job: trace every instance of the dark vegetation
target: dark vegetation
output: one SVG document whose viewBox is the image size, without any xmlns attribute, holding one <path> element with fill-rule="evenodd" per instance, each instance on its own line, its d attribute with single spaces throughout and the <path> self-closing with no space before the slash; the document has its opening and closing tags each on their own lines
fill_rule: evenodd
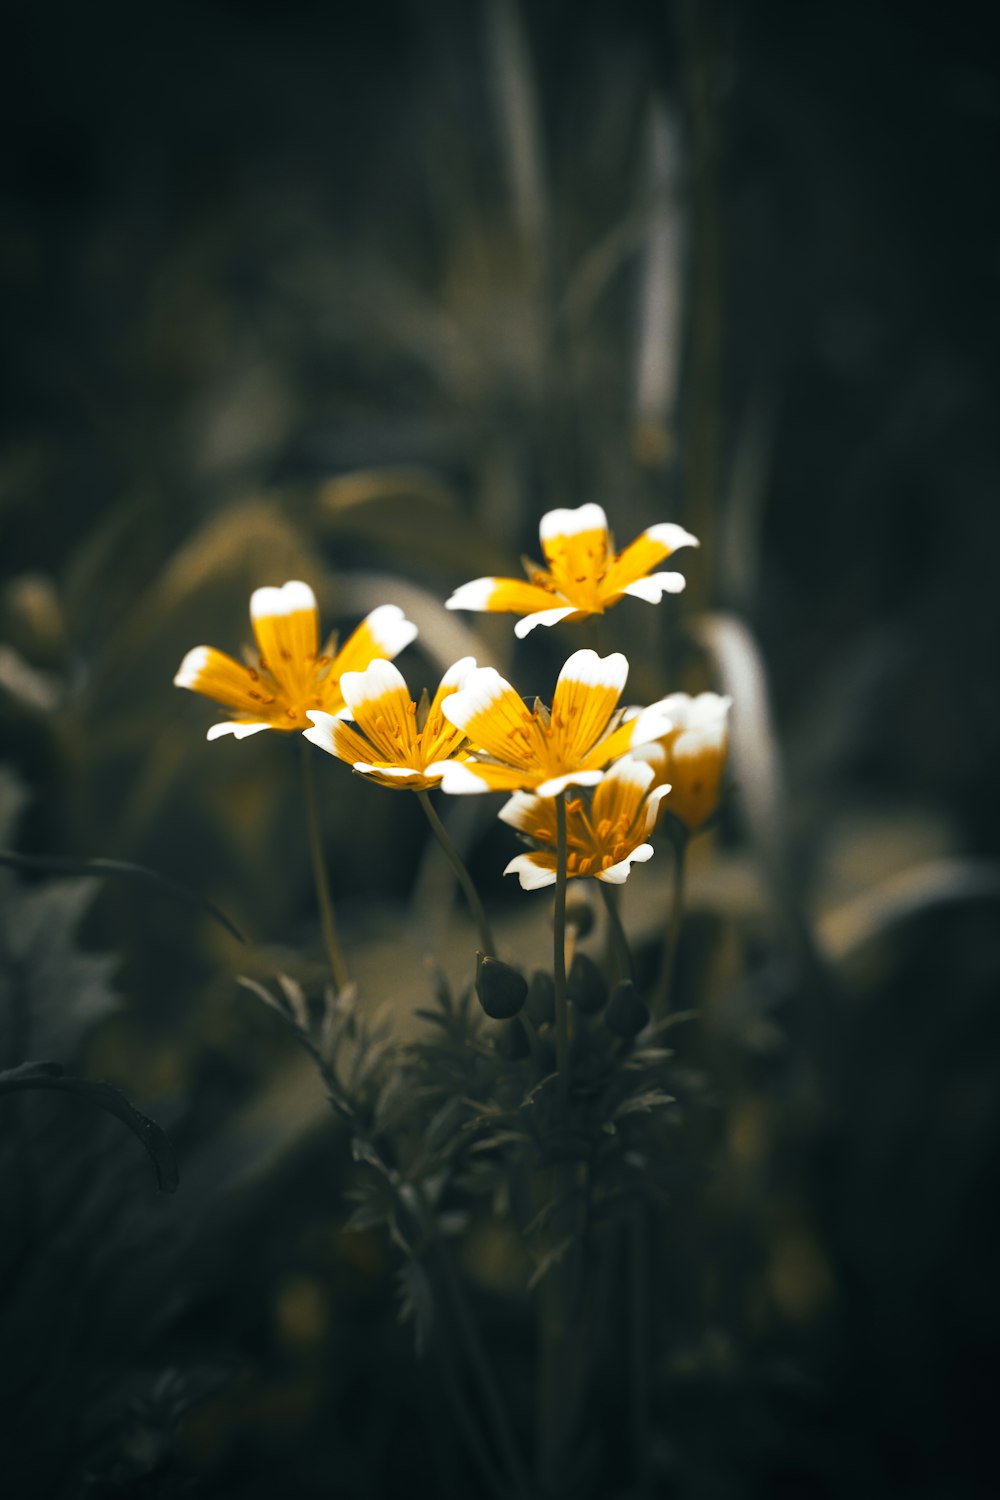
<svg viewBox="0 0 1000 1500">
<path fill-rule="evenodd" d="M 545 509 L 599 500 L 622 541 L 658 519 L 677 519 L 702 537 L 681 602 L 609 616 L 638 700 L 730 680 L 745 729 L 716 846 L 694 869 L 677 986 L 705 1018 L 677 1047 L 699 1105 L 687 1118 L 653 1267 L 659 1303 L 651 1483 L 677 1500 L 885 1496 L 964 1500 L 995 1493 L 994 1426 L 1000 1309 L 993 1230 L 1000 1124 L 997 496 L 997 74 L 970 19 L 901 5 L 497 4 L 109 3 L 16 5 L 6 21 L 0 256 L 3 400 L 0 406 L 0 845 L 28 856 L 141 863 L 229 914 L 247 943 L 165 885 L 7 865 L 0 868 L 0 1462 L 5 1494 L 56 1497 L 472 1494 L 477 1486 L 443 1396 L 448 1374 L 397 1320 L 399 1255 L 381 1232 L 345 1230 L 357 1173 L 343 1132 L 281 1021 L 234 982 L 286 972 L 315 990 L 322 966 L 291 742 L 277 735 L 206 745 L 207 706 L 169 685 L 184 651 L 202 641 L 238 650 L 252 587 L 307 577 L 332 627 L 394 599 L 423 627 L 402 665 L 417 686 L 468 648 L 468 617 L 442 616 L 438 601 L 480 572 L 516 573 Z M 474 943 L 416 806 L 329 764 L 320 767 L 333 886 L 366 1002 L 384 1000 L 402 1033 L 432 993 L 422 956 L 432 948 L 457 984 L 471 977 Z M 530 1333 L 517 1293 L 523 1269 L 495 1222 L 484 1215 L 460 1262 L 516 1422 L 530 1431 Z M 447 809 L 506 942 L 535 962 L 546 905 L 499 878 L 511 846 L 490 805 Z M 570 637 L 514 643 L 508 619 L 483 622 L 478 651 L 548 691 Z M 626 908 L 649 971 L 669 892 L 665 857 L 632 876 Z M 167 1134 L 152 1154 L 181 1184 L 166 1196 L 125 1119 L 83 1085 L 106 1079 Z M 587 1452 L 577 1493 L 629 1493 L 629 1470 L 615 1442 Z M 631 1420 L 620 1378 L 607 1369 L 592 1398 L 622 1434 Z M 81 1090 L 23 1088 L 27 1061 L 58 1063 Z"/>
</svg>

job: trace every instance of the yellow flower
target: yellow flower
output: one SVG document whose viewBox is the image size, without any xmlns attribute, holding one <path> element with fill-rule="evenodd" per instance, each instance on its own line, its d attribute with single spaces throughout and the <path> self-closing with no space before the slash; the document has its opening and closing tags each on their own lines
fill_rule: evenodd
<svg viewBox="0 0 1000 1500">
<path fill-rule="evenodd" d="M 442 765 L 441 790 L 455 794 L 524 790 L 536 792 L 540 797 L 554 797 L 570 784 L 595 785 L 605 776 L 605 767 L 636 746 L 658 738 L 669 730 L 670 721 L 660 709 L 635 711 L 630 719 L 616 708 L 629 671 L 627 660 L 620 652 L 603 658 L 587 648 L 571 655 L 560 672 L 550 712 L 537 701 L 530 709 L 510 684 L 491 668 L 478 668 L 469 673 L 461 690 L 444 699 L 441 706 L 445 718 L 466 735 L 476 758 Z"/>
<path fill-rule="evenodd" d="M 344 706 L 339 683 L 344 672 L 363 669 L 375 658 L 392 658 L 416 637 L 417 629 L 397 606 L 384 605 L 370 613 L 335 655 L 332 635 L 323 654 L 319 654 L 318 611 L 312 588 L 300 581 L 289 581 L 282 587 L 260 587 L 251 595 L 250 616 L 258 650 L 253 665 L 245 665 L 213 647 L 198 646 L 187 653 L 174 679 L 175 685 L 195 691 L 226 706 L 234 716 L 209 728 L 207 737 L 210 741 L 230 732 L 239 739 L 266 729 L 294 731 L 308 729 L 307 711 L 317 708 L 333 714 Z"/>
<path fill-rule="evenodd" d="M 680 593 L 686 584 L 682 574 L 650 571 L 681 547 L 699 545 L 696 538 L 674 522 L 650 526 L 621 553 L 616 555 L 603 508 L 591 502 L 576 509 L 556 509 L 541 517 L 540 538 L 547 569 L 525 562 L 530 581 L 502 578 L 478 578 L 459 587 L 447 602 L 446 608 L 522 614 L 515 628 L 516 637 L 523 638 L 538 624 L 550 626 L 561 620 L 601 614 L 627 594 L 657 604 L 665 593 Z"/>
<path fill-rule="evenodd" d="M 471 656 L 456 662 L 445 674 L 431 702 L 424 692 L 419 705 L 412 700 L 402 675 L 389 661 L 375 660 L 365 671 L 344 673 L 339 685 L 347 706 L 339 718 L 315 709 L 306 712 L 314 727 L 307 729 L 304 737 L 385 787 L 424 791 L 439 784 L 444 764 L 460 754 L 467 741 L 464 734 L 441 715 L 442 700 L 460 687 L 477 663 Z M 344 722 L 349 711 L 355 723 Z"/>
<path fill-rule="evenodd" d="M 732 700 L 708 691 L 694 697 L 681 693 L 671 695 L 653 707 L 663 710 L 672 722 L 673 728 L 654 743 L 637 750 L 637 756 L 651 764 L 655 773 L 654 786 L 670 782 L 670 792 L 662 804 L 692 832 L 701 827 L 717 808 L 728 749 L 728 715 Z"/>
<path fill-rule="evenodd" d="M 621 884 L 628 878 L 632 862 L 646 862 L 655 851 L 646 840 L 655 825 L 660 802 L 670 789 L 662 785 L 651 790 L 654 777 L 653 767 L 628 755 L 615 764 L 593 792 L 588 803 L 580 796 L 566 799 L 567 878 L 592 877 L 608 883 Z M 498 817 L 543 847 L 514 857 L 503 873 L 516 873 L 524 890 L 536 889 L 556 883 L 557 820 L 554 800 L 517 792 L 502 809 Z"/>
</svg>

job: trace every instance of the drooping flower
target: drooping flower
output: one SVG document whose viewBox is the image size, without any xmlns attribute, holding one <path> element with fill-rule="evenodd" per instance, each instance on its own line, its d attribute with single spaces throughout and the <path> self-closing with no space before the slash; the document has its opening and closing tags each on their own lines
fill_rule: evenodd
<svg viewBox="0 0 1000 1500">
<path fill-rule="evenodd" d="M 452 761 L 442 767 L 441 790 L 455 794 L 524 790 L 553 798 L 571 784 L 595 785 L 603 779 L 606 767 L 634 747 L 667 733 L 671 721 L 660 709 L 644 710 L 629 719 L 617 706 L 627 678 L 628 662 L 620 652 L 604 658 L 585 648 L 569 656 L 559 675 L 550 711 L 537 701 L 532 709 L 494 668 L 477 668 L 468 675 L 461 690 L 442 700 L 443 716 L 467 736 L 472 757 L 462 762 Z"/>
<path fill-rule="evenodd" d="M 229 733 L 240 739 L 266 729 L 297 731 L 309 728 L 308 711 L 315 708 L 334 715 L 345 705 L 339 686 L 343 673 L 365 669 L 374 659 L 392 658 L 417 637 L 417 629 L 396 605 L 383 605 L 370 613 L 337 652 L 333 635 L 321 655 L 319 648 L 318 610 L 313 590 L 303 581 L 289 581 L 282 587 L 260 587 L 251 595 L 250 616 L 258 650 L 251 665 L 245 665 L 213 647 L 199 646 L 187 652 L 174 679 L 175 685 L 195 691 L 224 705 L 233 716 L 208 729 L 209 741 Z"/>
<path fill-rule="evenodd" d="M 655 851 L 646 841 L 656 822 L 660 801 L 670 792 L 668 786 L 653 787 L 653 766 L 627 755 L 616 763 L 588 797 L 584 794 L 566 798 L 567 878 L 595 878 L 610 884 L 624 884 L 633 863 L 647 861 Z M 522 889 L 531 890 L 555 884 L 557 876 L 557 817 L 554 799 L 516 792 L 498 816 L 540 846 L 509 861 L 504 873 L 518 875 Z"/>
<path fill-rule="evenodd" d="M 340 718 L 319 710 L 306 711 L 313 727 L 305 730 L 306 738 L 380 784 L 398 789 L 425 790 L 439 785 L 445 764 L 460 754 L 467 741 L 464 733 L 441 714 L 442 700 L 459 689 L 477 663 L 469 656 L 455 663 L 443 677 L 432 701 L 424 693 L 419 704 L 414 702 L 399 670 L 388 661 L 375 660 L 362 672 L 347 672 L 340 678 L 340 689 L 347 707 Z M 347 722 L 345 715 L 348 710 L 354 722 Z M 436 770 L 427 769 L 436 762 Z"/>
<path fill-rule="evenodd" d="M 702 826 L 718 806 L 721 786 L 728 750 L 728 717 L 731 699 L 706 691 L 694 697 L 681 693 L 672 694 L 654 706 L 667 714 L 673 726 L 668 733 L 638 750 L 636 755 L 654 767 L 654 786 L 670 783 L 670 790 L 662 806 L 680 820 L 691 833 Z"/>
<path fill-rule="evenodd" d="M 680 548 L 699 545 L 697 539 L 676 523 L 663 523 L 650 527 L 617 555 L 602 506 L 590 502 L 576 509 L 555 509 L 541 517 L 540 540 L 547 567 L 524 561 L 529 580 L 486 577 L 473 580 L 457 589 L 445 605 L 450 609 L 516 613 L 522 616 L 515 626 L 516 637 L 523 638 L 537 625 L 551 626 L 559 621 L 603 613 L 627 594 L 652 603 L 659 603 L 664 593 L 680 593 L 686 584 L 682 573 L 651 571 Z"/>
</svg>

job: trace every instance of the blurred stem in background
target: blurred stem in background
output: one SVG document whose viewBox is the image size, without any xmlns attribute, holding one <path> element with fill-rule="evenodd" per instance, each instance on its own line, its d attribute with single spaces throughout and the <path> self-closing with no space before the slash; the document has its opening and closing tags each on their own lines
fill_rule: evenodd
<svg viewBox="0 0 1000 1500">
<path fill-rule="evenodd" d="M 630 949 L 619 909 L 619 889 L 602 882 L 598 882 L 609 920 L 609 928 L 616 980 L 631 980 L 634 976 Z"/>
<path fill-rule="evenodd" d="M 669 838 L 672 854 L 672 888 L 670 909 L 659 975 L 651 1009 L 654 1018 L 661 1019 L 668 1014 L 673 998 L 673 990 L 676 967 L 676 957 L 684 915 L 684 893 L 686 858 L 688 839 L 687 829 L 678 826 L 670 831 Z"/>
<path fill-rule="evenodd" d="M 691 608 L 706 608 L 714 590 L 717 550 L 721 434 L 721 395 L 723 332 L 723 234 L 720 195 L 720 136 L 718 104 L 720 93 L 720 0 L 684 0 L 680 12 L 684 60 L 685 111 L 689 141 L 690 185 L 690 285 L 687 339 L 686 410 L 683 463 L 687 522 L 701 541 L 701 565 L 688 584 Z"/>
<path fill-rule="evenodd" d="M 457 848 L 432 804 L 428 792 L 419 789 L 417 795 L 429 823 L 461 886 L 478 929 L 481 947 L 484 954 L 494 958 L 497 954 L 497 948 L 485 910 L 468 870 Z"/>
<path fill-rule="evenodd" d="M 343 991 L 350 983 L 350 977 L 339 942 L 322 843 L 311 746 L 302 738 L 302 779 L 306 818 L 313 874 L 320 914 L 324 944 L 333 980 L 338 991 Z"/>
<path fill-rule="evenodd" d="M 555 799 L 557 820 L 557 858 L 555 900 L 553 923 L 553 946 L 556 1029 L 556 1050 L 560 1100 L 564 1120 L 568 1116 L 570 1091 L 569 1029 L 565 945 L 566 934 L 567 838 L 565 792 L 560 792 Z"/>
</svg>

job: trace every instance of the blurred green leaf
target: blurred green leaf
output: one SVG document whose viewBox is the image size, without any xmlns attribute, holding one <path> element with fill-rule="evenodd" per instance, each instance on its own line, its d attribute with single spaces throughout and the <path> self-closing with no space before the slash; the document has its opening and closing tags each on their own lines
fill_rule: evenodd
<svg viewBox="0 0 1000 1500">
<path fill-rule="evenodd" d="M 242 944 L 246 940 L 234 923 L 209 900 L 190 888 L 152 869 L 132 863 L 104 858 L 78 859 L 60 856 L 31 856 L 8 850 L 0 850 L 0 864 L 23 872 L 71 876 L 113 878 L 151 885 L 184 902 L 199 908 L 210 916 Z"/>
<path fill-rule="evenodd" d="M 0 1073 L 0 1093 L 45 1089 L 67 1092 L 78 1096 L 117 1118 L 133 1132 L 151 1159 L 160 1191 L 170 1193 L 175 1191 L 179 1182 L 177 1163 L 168 1138 L 156 1123 L 136 1109 L 120 1091 L 106 1082 L 95 1082 L 65 1074 L 60 1064 L 44 1061 L 30 1061 Z"/>
</svg>

